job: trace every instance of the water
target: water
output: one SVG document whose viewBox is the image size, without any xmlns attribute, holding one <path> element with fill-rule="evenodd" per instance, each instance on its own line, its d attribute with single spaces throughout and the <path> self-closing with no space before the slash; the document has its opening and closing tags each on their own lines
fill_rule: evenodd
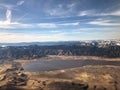
<svg viewBox="0 0 120 90">
<path fill-rule="evenodd" d="M 49 61 L 45 60 L 46 61 L 38 61 L 32 62 L 28 64 L 25 66 L 24 65 L 24 70 L 27 71 L 32 71 L 36 72 L 43 71 L 48 71 L 59 70 L 73 68 L 80 67 L 88 65 L 109 65 L 120 66 L 120 61 L 110 61 L 96 60 L 53 60 Z"/>
</svg>

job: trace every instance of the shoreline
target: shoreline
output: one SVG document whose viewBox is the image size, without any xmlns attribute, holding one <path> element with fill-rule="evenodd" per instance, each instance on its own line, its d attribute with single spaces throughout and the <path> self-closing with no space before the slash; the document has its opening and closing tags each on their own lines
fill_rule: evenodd
<svg viewBox="0 0 120 90">
<path fill-rule="evenodd" d="M 31 60 L 23 59 L 14 60 L 12 61 L 21 63 L 22 67 L 23 66 L 27 64 L 35 61 L 48 60 L 99 60 L 112 61 L 120 61 L 120 58 L 107 58 L 103 57 L 91 56 L 66 56 L 52 55 L 48 55 L 48 56 L 40 58 L 32 59 Z"/>
</svg>

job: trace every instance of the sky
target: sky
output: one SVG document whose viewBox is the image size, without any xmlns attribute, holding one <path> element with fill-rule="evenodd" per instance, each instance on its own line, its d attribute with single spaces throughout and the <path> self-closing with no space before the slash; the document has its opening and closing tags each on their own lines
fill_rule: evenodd
<svg viewBox="0 0 120 90">
<path fill-rule="evenodd" d="M 90 40 L 111 39 L 120 39 L 120 0 L 0 0 L 0 42 L 37 42 L 58 41 L 71 41 Z"/>
</svg>

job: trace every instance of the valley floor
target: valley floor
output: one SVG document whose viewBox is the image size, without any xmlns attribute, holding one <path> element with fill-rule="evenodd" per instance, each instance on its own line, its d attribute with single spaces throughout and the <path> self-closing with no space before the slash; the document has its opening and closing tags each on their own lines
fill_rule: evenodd
<svg viewBox="0 0 120 90">
<path fill-rule="evenodd" d="M 0 65 L 0 90 L 120 90 L 120 66 L 108 66 L 110 65 L 102 66 L 90 66 L 92 65 L 86 66 L 62 70 L 51 71 L 35 72 L 28 72 L 23 70 L 23 66 L 34 61 L 41 60 L 99 60 L 116 61 L 120 61 L 120 58 L 107 58 L 88 56 L 54 56 L 50 55 L 50 56 L 42 58 L 31 60 L 14 60 L 14 62 L 5 64 L 5 63 Z"/>
</svg>

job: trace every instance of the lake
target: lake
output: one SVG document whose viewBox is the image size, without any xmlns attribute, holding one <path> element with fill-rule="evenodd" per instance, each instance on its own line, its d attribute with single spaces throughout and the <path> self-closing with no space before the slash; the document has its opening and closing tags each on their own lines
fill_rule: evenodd
<svg viewBox="0 0 120 90">
<path fill-rule="evenodd" d="M 25 71 L 29 71 L 33 72 L 34 70 L 34 72 L 45 71 L 49 71 L 60 70 L 64 69 L 75 68 L 84 66 L 89 65 L 109 65 L 120 66 L 120 61 L 110 61 L 96 60 L 45 60 L 43 61 L 36 61 L 29 63 L 23 67 Z"/>
</svg>

